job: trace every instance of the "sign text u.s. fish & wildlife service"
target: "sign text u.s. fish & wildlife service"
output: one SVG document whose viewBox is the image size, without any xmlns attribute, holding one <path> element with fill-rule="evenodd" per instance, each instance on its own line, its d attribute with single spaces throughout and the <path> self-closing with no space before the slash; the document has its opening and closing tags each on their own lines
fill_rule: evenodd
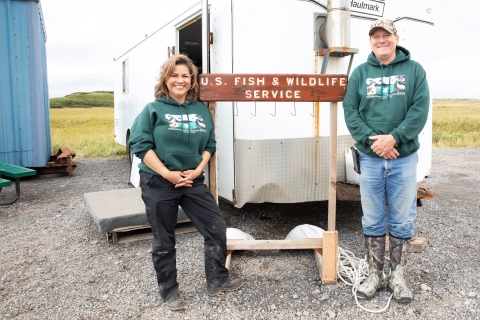
<svg viewBox="0 0 480 320">
<path fill-rule="evenodd" d="M 328 102 L 342 101 L 346 92 L 348 79 L 347 75 L 341 74 L 202 74 L 199 78 L 199 98 L 203 101 L 269 101 Z"/>
</svg>

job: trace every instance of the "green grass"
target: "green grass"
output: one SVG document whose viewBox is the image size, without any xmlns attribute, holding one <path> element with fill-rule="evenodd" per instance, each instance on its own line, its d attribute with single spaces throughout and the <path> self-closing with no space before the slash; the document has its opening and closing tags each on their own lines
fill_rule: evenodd
<svg viewBox="0 0 480 320">
<path fill-rule="evenodd" d="M 86 157 L 92 158 L 106 156 L 123 156 L 127 155 L 126 148 L 118 144 L 114 140 L 114 119 L 113 108 L 107 108 L 100 107 L 96 108 L 63 108 L 50 110 L 51 126 L 52 149 L 55 151 L 62 147 L 68 147 L 72 153 L 76 153 L 75 159 Z"/>
<path fill-rule="evenodd" d="M 434 147 L 480 147 L 480 100 L 433 100 L 433 118 L 432 139 Z"/>
<path fill-rule="evenodd" d="M 113 92 L 109 91 L 97 91 L 93 92 L 81 92 L 73 93 L 62 98 L 54 98 L 50 99 L 51 134 L 52 142 L 52 149 L 54 154 L 61 147 L 68 147 L 70 151 L 76 154 L 76 160 L 85 157 L 120 156 L 128 155 L 125 147 L 121 146 L 114 141 L 114 105 Z"/>
<path fill-rule="evenodd" d="M 88 93 L 82 92 L 73 93 L 64 97 L 60 98 L 54 98 L 50 99 L 50 108 L 81 108 L 102 107 L 113 108 L 114 104 L 114 97 L 113 92 L 107 91 L 96 91 Z"/>
<path fill-rule="evenodd" d="M 76 159 L 84 157 L 127 156 L 126 148 L 114 142 L 113 92 L 94 92 L 92 93 L 75 93 L 62 98 L 51 99 L 51 111 L 50 109 L 52 145 L 54 152 L 61 147 L 67 147 L 76 154 Z M 480 100 L 433 100 L 433 147 L 480 147 Z"/>
</svg>

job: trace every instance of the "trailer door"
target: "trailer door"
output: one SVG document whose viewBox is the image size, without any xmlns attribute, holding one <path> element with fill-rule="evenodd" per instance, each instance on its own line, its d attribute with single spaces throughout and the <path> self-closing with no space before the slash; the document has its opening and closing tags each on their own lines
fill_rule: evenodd
<svg viewBox="0 0 480 320">
<path fill-rule="evenodd" d="M 233 73 L 232 52 L 232 5 L 231 1 L 214 1 L 210 3 L 208 22 L 209 30 L 204 30 L 205 34 L 206 44 L 209 49 L 209 73 Z M 234 137 L 234 110 L 235 103 L 229 102 L 216 102 L 216 113 L 217 159 L 217 175 L 218 195 L 226 200 L 235 204 L 235 188 Z"/>
</svg>

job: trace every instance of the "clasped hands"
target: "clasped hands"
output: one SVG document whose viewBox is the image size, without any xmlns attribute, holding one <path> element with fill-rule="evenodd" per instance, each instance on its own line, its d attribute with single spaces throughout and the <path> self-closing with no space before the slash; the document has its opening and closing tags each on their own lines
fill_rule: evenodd
<svg viewBox="0 0 480 320">
<path fill-rule="evenodd" d="M 169 181 L 175 185 L 175 188 L 186 187 L 192 187 L 193 183 L 193 180 L 199 176 L 202 172 L 198 170 L 187 170 L 185 171 L 169 171 L 167 175 L 163 178 L 165 178 Z"/>
<path fill-rule="evenodd" d="M 370 136 L 369 139 L 373 141 L 371 148 L 377 155 L 385 159 L 395 159 L 399 156 L 399 152 L 396 150 L 395 146 L 399 146 L 398 145 L 394 137 L 390 134 L 386 135 L 382 135 Z"/>
</svg>

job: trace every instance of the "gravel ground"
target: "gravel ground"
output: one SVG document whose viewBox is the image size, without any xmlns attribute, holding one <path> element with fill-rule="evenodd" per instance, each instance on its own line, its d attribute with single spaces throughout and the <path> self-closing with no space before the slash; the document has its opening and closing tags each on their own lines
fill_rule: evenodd
<svg viewBox="0 0 480 320">
<path fill-rule="evenodd" d="M 480 210 L 480 148 L 461 149 L 434 149 L 431 175 L 420 184 L 435 192 L 435 199 L 423 201 L 416 224 L 416 236 L 426 237 L 428 242 L 424 252 L 409 255 L 408 283 L 416 293 L 414 301 L 408 305 L 393 303 L 383 314 L 371 314 L 358 308 L 347 284 L 321 285 L 312 250 L 236 252 L 232 256 L 231 274 L 246 281 L 242 290 L 213 297 L 207 295 L 203 267 L 203 245 L 198 232 L 177 236 L 177 260 L 181 292 L 188 306 L 188 310 L 177 312 L 168 311 L 158 295 L 150 255 L 150 240 L 144 240 L 126 244 L 108 245 L 104 234 L 100 234 L 83 201 L 83 193 L 128 187 L 129 167 L 127 159 L 81 159 L 71 175 L 44 175 L 21 181 L 22 197 L 13 205 L 0 207 L 0 319 L 327 319 L 480 319 L 480 280 L 478 219 Z M 258 239 L 283 239 L 295 226 L 306 223 L 327 229 L 327 202 L 292 204 L 248 204 L 240 210 L 223 201 L 220 206 L 229 226 L 238 228 Z M 339 232 L 339 246 L 361 258 L 364 254 L 361 224 L 360 204 L 339 202 L 337 206 L 337 228 Z M 385 292 L 365 305 L 371 308 L 384 306 L 389 294 Z M 11 196 L 13 187 L 2 189 L 0 200 Z"/>
</svg>

